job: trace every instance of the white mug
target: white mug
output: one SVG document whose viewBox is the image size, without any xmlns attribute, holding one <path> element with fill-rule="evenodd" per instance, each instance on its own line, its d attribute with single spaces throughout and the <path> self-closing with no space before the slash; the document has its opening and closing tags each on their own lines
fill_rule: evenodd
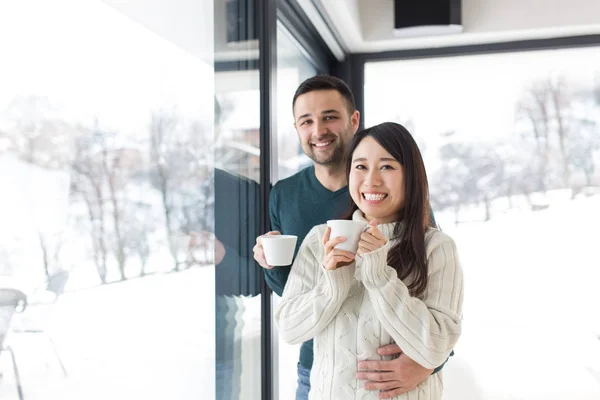
<svg viewBox="0 0 600 400">
<path fill-rule="evenodd" d="M 335 248 L 351 252 L 355 254 L 357 252 L 361 234 L 366 230 L 368 223 L 363 221 L 345 220 L 327 220 L 327 225 L 331 228 L 330 239 L 337 237 L 345 237 L 347 240 L 335 246 Z"/>
<path fill-rule="evenodd" d="M 292 264 L 296 244 L 297 240 L 297 236 L 293 235 L 269 235 L 261 237 L 261 241 L 267 264 L 273 266 L 286 266 Z"/>
</svg>

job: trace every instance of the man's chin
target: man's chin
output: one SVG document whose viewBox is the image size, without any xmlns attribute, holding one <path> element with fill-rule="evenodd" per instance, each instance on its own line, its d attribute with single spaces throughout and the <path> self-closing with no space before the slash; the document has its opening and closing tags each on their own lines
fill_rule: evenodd
<svg viewBox="0 0 600 400">
<path fill-rule="evenodd" d="M 315 163 L 324 166 L 328 166 L 335 165 L 336 163 L 334 159 L 330 157 L 330 158 L 325 159 L 321 158 L 320 159 L 315 157 L 313 160 Z"/>
<path fill-rule="evenodd" d="M 335 153 L 327 156 L 323 155 L 324 156 L 319 156 L 313 153 L 309 158 L 311 158 L 315 163 L 324 166 L 338 165 L 341 161 L 340 157 L 335 154 Z"/>
</svg>

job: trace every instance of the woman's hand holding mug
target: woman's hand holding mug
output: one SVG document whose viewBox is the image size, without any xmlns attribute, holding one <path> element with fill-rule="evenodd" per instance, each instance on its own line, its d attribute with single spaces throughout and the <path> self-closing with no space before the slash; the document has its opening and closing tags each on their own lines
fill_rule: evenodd
<svg viewBox="0 0 600 400">
<path fill-rule="evenodd" d="M 330 239 L 331 228 L 327 227 L 323 238 L 323 242 L 325 253 L 324 259 L 322 265 L 325 269 L 332 270 L 344 266 L 351 264 L 356 255 L 351 252 L 334 248 L 337 245 L 347 240 L 345 237 L 335 237 Z"/>
<path fill-rule="evenodd" d="M 375 219 L 374 219 L 369 222 L 368 228 L 361 235 L 358 247 L 357 254 L 361 255 L 375 251 L 384 246 L 388 241 L 377 227 L 377 223 Z"/>
</svg>

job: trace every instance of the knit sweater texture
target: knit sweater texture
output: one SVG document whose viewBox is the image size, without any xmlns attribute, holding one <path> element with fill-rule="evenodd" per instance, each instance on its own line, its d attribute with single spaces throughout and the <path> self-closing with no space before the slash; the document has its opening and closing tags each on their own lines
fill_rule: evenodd
<svg viewBox="0 0 600 400">
<path fill-rule="evenodd" d="M 377 348 L 395 342 L 407 356 L 426 368 L 434 369 L 446 361 L 461 333 L 463 290 L 463 276 L 454 241 L 446 234 L 432 228 L 428 229 L 425 240 L 429 282 L 424 293 L 417 297 L 411 296 L 407 288 L 410 283 L 410 277 L 403 282 L 398 277 L 395 269 L 387 265 L 388 250 L 397 242 L 393 237 L 394 223 L 377 225 L 389 243 L 373 252 L 360 256 L 350 265 L 329 271 L 322 267 L 324 253 L 322 239 L 327 225 L 316 226 L 307 235 L 294 262 L 280 303 L 275 311 L 275 318 L 281 336 L 287 343 L 296 344 L 314 338 L 314 362 L 311 374 L 310 400 L 378 399 L 378 390 L 369 391 L 364 389 L 364 382 L 355 378 L 358 362 L 364 360 L 385 360 L 390 358 L 377 355 Z M 431 376 L 412 391 L 394 398 L 406 400 L 441 399 L 443 385 L 441 372 Z M 359 210 L 352 215 L 354 220 L 366 220 Z"/>
</svg>

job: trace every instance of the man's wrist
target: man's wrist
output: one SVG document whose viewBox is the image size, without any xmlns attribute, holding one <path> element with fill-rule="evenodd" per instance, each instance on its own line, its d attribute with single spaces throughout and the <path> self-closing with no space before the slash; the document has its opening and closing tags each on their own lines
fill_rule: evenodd
<svg viewBox="0 0 600 400">
<path fill-rule="evenodd" d="M 445 362 L 441 365 L 434 369 L 434 370 L 431 375 L 433 375 L 441 371 L 446 363 L 447 363 L 450 357 L 454 355 L 454 351 L 452 350 L 449 356 Z"/>
</svg>

